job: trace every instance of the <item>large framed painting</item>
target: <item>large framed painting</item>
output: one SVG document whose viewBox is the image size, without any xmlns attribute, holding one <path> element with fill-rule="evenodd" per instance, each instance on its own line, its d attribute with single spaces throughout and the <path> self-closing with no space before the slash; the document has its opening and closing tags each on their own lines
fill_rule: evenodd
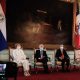
<svg viewBox="0 0 80 80">
<path fill-rule="evenodd" d="M 7 10 L 6 15 L 7 23 L 6 21 L 7 25 L 7 35 L 8 43 L 21 43 L 27 46 L 25 47 L 28 48 L 33 48 L 33 46 L 35 46 L 41 43 L 45 44 L 58 45 L 62 44 L 67 45 L 73 46 L 72 45 L 72 32 L 73 16 L 73 3 L 61 1 L 59 0 L 7 0 Z"/>
</svg>

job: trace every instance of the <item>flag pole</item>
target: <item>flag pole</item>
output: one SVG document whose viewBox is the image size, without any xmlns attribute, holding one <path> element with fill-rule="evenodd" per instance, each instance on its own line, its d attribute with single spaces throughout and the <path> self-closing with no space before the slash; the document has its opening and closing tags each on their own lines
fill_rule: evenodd
<svg viewBox="0 0 80 80">
<path fill-rule="evenodd" d="M 74 0 L 73 7 L 73 22 L 72 35 L 72 44 L 74 48 L 75 46 L 75 34 L 76 22 L 76 16 L 77 8 L 77 4 L 78 0 Z"/>
</svg>

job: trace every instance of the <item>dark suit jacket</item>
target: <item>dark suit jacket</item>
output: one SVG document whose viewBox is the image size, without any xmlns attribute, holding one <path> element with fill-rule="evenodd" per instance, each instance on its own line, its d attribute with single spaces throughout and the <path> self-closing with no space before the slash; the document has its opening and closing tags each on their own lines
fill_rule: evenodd
<svg viewBox="0 0 80 80">
<path fill-rule="evenodd" d="M 61 51 L 62 50 L 58 49 L 55 56 L 59 61 L 59 57 L 61 57 L 62 53 L 61 55 Z M 66 51 L 63 49 L 64 59 L 69 59 L 69 57 Z"/>
<path fill-rule="evenodd" d="M 36 50 L 34 58 L 35 56 L 36 60 L 39 60 L 37 59 L 41 57 L 40 50 L 38 50 L 40 49 Z M 48 60 L 48 58 L 45 50 L 43 50 L 43 55 L 46 60 Z"/>
</svg>

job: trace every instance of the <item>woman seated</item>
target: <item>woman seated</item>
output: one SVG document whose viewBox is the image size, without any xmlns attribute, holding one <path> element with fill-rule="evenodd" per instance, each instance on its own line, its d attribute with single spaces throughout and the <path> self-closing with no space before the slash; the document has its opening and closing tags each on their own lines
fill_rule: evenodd
<svg viewBox="0 0 80 80">
<path fill-rule="evenodd" d="M 20 44 L 18 43 L 16 44 L 15 45 L 16 49 L 12 51 L 14 52 L 12 53 L 13 57 L 13 61 L 17 63 L 17 65 L 20 64 L 22 64 L 24 72 L 25 77 L 26 76 L 30 76 L 29 69 L 29 61 L 30 60 L 26 59 L 26 56 L 23 51 Z"/>
</svg>

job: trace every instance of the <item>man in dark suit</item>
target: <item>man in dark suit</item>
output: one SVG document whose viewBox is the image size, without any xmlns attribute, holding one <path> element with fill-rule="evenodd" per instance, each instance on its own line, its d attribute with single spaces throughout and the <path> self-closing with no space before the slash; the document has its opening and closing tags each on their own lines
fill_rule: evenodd
<svg viewBox="0 0 80 80">
<path fill-rule="evenodd" d="M 60 49 L 58 49 L 55 56 L 57 60 L 62 62 L 61 66 L 62 64 L 62 71 L 64 71 L 65 62 L 66 62 L 67 68 L 66 70 L 69 70 L 70 60 L 70 59 L 66 51 L 65 49 L 64 51 L 63 45 L 60 45 Z"/>
<path fill-rule="evenodd" d="M 44 46 L 45 45 L 41 44 L 39 45 L 39 49 L 35 51 L 35 58 L 37 62 L 42 62 L 43 64 L 45 74 L 46 73 L 48 72 L 48 64 L 47 66 L 48 58 L 46 52 L 45 48 L 44 50 Z"/>
</svg>

